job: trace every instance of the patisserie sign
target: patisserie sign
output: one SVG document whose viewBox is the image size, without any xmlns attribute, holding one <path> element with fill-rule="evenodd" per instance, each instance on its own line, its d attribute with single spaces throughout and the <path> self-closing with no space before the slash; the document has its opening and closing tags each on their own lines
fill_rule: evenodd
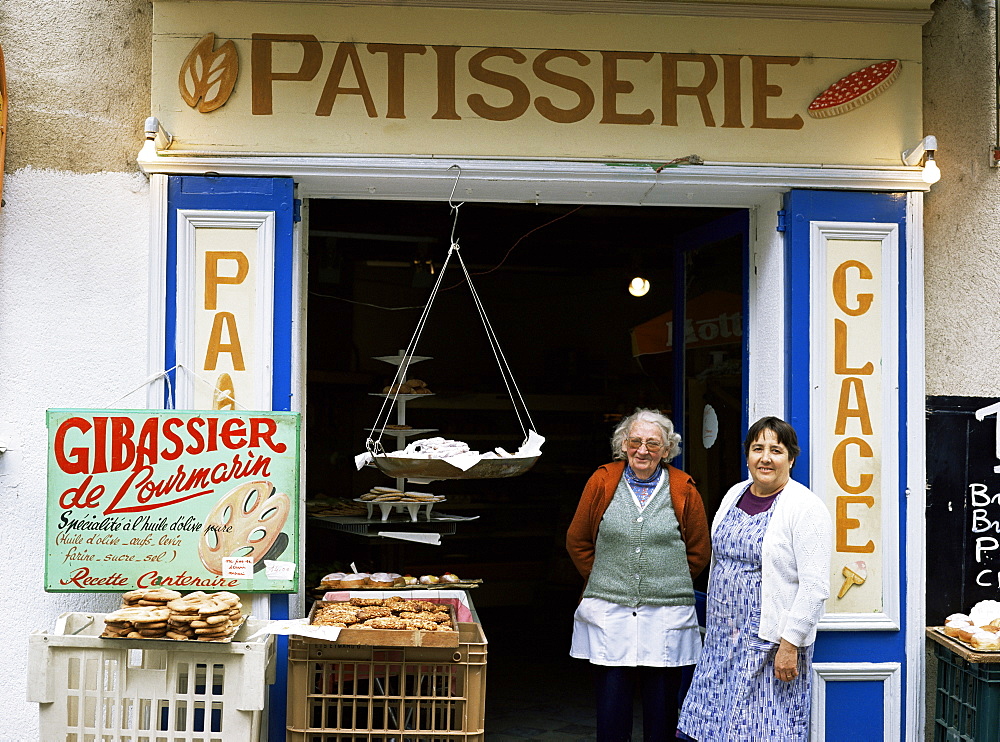
<svg viewBox="0 0 1000 742">
<path fill-rule="evenodd" d="M 867 43 L 873 26 L 857 22 L 783 21 L 780 38 L 768 19 L 659 15 L 550 14 L 523 10 L 500 13 L 463 10 L 459 22 L 454 9 L 284 2 L 278 15 L 268 3 L 234 2 L 212 4 L 154 3 L 152 113 L 171 134 L 173 152 L 331 153 L 640 158 L 696 153 L 706 161 L 897 164 L 903 144 L 920 137 L 920 79 L 913 61 L 920 53 L 919 26 L 878 26 L 879 44 Z"/>
<path fill-rule="evenodd" d="M 48 441 L 45 590 L 56 592 L 92 591 L 108 592 L 157 587 L 179 590 L 223 590 L 253 592 L 295 592 L 298 588 L 297 570 L 288 568 L 298 560 L 299 417 L 296 413 L 156 410 L 52 410 L 47 411 Z"/>
</svg>

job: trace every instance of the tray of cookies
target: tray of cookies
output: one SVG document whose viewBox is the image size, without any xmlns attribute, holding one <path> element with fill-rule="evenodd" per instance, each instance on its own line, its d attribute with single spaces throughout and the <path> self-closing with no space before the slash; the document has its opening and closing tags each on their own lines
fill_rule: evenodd
<svg viewBox="0 0 1000 742">
<path fill-rule="evenodd" d="M 311 625 L 341 628 L 336 644 L 353 645 L 449 647 L 458 647 L 459 635 L 454 609 L 451 605 L 396 596 L 382 598 L 352 597 L 345 601 L 316 601 L 308 618 Z"/>
<path fill-rule="evenodd" d="M 144 639 L 177 641 L 230 642 L 245 619 L 240 599 L 236 594 L 225 591 L 207 594 L 201 591 L 185 594 L 164 588 L 134 590 L 123 594 L 123 607 L 104 616 L 105 627 L 100 637 L 108 639 Z"/>
</svg>

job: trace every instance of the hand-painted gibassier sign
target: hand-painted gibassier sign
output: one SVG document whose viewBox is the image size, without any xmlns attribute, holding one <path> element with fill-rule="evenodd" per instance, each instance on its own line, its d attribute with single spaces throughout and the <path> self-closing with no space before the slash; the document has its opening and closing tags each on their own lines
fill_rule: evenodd
<svg viewBox="0 0 1000 742">
<path fill-rule="evenodd" d="M 292 592 L 297 590 L 299 445 L 299 419 L 296 413 L 153 410 L 48 410 L 47 421 L 49 434 L 45 590 L 57 592 L 87 591 L 110 592 L 160 586 L 180 590 L 225 590 L 247 592 Z"/>
</svg>

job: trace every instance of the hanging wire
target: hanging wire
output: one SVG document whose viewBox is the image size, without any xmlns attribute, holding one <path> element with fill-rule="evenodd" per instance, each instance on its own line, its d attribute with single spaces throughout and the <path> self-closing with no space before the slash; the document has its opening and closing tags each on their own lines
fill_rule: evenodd
<svg viewBox="0 0 1000 742">
<path fill-rule="evenodd" d="M 449 167 L 449 170 L 456 168 L 458 172 L 454 181 L 452 191 L 448 200 L 449 205 L 453 214 L 453 221 L 450 239 L 450 245 L 457 247 L 457 242 L 455 238 L 456 226 L 457 228 L 458 211 L 460 206 L 464 205 L 464 201 L 456 205 L 453 200 L 462 173 L 461 166 L 454 164 Z"/>
<path fill-rule="evenodd" d="M 524 435 L 524 442 L 527 442 L 528 432 L 521 414 L 522 407 L 524 411 L 524 415 L 531 429 L 535 428 L 526 404 L 514 379 L 511 371 L 477 293 L 468 270 L 460 255 L 458 255 L 458 260 L 469 286 L 472 297 L 485 329 L 507 390 L 510 397 Z M 521 408 L 517 406 L 520 401 Z"/>
<path fill-rule="evenodd" d="M 532 430 L 535 426 L 487 316 L 485 310 L 472 282 L 470 274 L 461 256 L 458 242 L 455 237 L 459 207 L 464 203 L 454 203 L 454 197 L 461 175 L 461 166 L 454 164 L 448 168 L 458 170 L 448 202 L 454 216 L 449 249 L 445 260 L 441 267 L 431 293 L 418 321 L 417 326 L 404 352 L 390 388 L 390 393 L 385 396 L 372 429 L 373 434 L 377 433 L 377 437 L 369 436 L 366 443 L 367 450 L 374 456 L 386 453 L 381 444 L 391 412 L 394 408 L 400 394 L 399 390 L 407 376 L 418 343 L 423 333 L 430 310 L 437 296 L 452 257 L 456 258 L 468 283 L 474 304 L 486 331 L 492 350 L 526 442 L 528 437 L 525 419 Z"/>
<path fill-rule="evenodd" d="M 369 436 L 366 446 L 373 455 L 384 453 L 380 441 L 388 424 L 389 416 L 399 396 L 399 389 L 407 375 L 408 369 L 412 362 L 416 347 L 422 335 L 429 314 L 453 254 L 457 254 L 458 246 L 454 243 L 449 250 L 427 302 L 423 309 L 414 332 L 407 346 L 390 387 L 390 394 L 385 397 L 376 419 L 372 432 L 378 431 L 378 438 L 374 440 Z"/>
</svg>

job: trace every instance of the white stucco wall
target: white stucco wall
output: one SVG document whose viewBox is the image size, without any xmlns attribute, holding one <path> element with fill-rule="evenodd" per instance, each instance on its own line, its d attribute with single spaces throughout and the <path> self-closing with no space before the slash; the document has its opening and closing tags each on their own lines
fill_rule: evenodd
<svg viewBox="0 0 1000 742">
<path fill-rule="evenodd" d="M 937 158 L 943 177 L 925 198 L 925 256 L 927 394 L 1000 397 L 1000 364 L 996 360 L 1000 345 L 1000 303 L 997 299 L 1000 255 L 1000 169 L 990 167 L 990 153 L 996 139 L 996 88 L 993 11 L 986 0 L 938 0 L 934 5 L 935 16 L 924 31 L 924 132 L 937 136 L 940 149 Z"/>
<path fill-rule="evenodd" d="M 24 169 L 7 175 L 4 190 L 6 205 L 0 213 L 0 442 L 9 448 L 0 458 L 0 580 L 0 615 L 4 615 L 4 659 L 0 664 L 0 684 L 5 709 L 0 716 L 0 742 L 36 740 L 38 705 L 26 702 L 27 636 L 34 629 L 51 629 L 58 614 L 65 611 L 108 611 L 118 606 L 118 594 L 46 594 L 43 590 L 46 448 L 45 409 L 52 407 L 144 407 L 145 398 L 141 391 L 116 401 L 142 383 L 147 374 L 148 182 L 141 174 L 106 173 L 78 174 L 48 170 Z"/>
</svg>

